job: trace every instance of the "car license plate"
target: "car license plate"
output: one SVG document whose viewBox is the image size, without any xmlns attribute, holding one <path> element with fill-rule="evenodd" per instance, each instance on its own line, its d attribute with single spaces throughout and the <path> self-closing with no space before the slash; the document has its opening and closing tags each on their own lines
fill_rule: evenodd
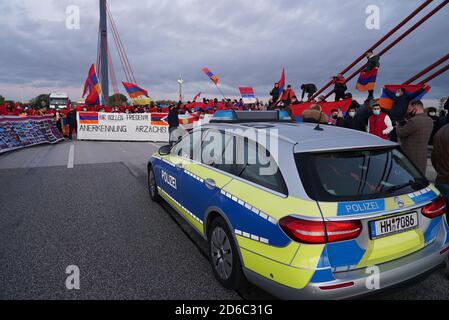
<svg viewBox="0 0 449 320">
<path fill-rule="evenodd" d="M 370 226 L 371 238 L 374 239 L 387 236 L 398 233 L 418 228 L 419 224 L 417 212 L 412 212 L 407 214 L 392 217 L 380 220 L 372 221 L 370 222 Z"/>
</svg>

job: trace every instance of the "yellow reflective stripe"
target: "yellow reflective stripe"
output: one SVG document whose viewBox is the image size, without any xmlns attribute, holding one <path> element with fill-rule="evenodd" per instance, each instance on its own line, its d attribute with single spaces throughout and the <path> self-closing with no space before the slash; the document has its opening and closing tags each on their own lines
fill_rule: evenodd
<svg viewBox="0 0 449 320">
<path fill-rule="evenodd" d="M 423 248 L 424 246 L 424 237 L 423 232 L 417 229 L 378 239 L 369 241 L 365 255 L 363 257 L 356 268 L 360 268 L 377 264 L 396 259 L 412 253 Z"/>
<path fill-rule="evenodd" d="M 301 244 L 291 264 L 292 266 L 300 268 L 315 270 L 318 265 L 323 251 L 325 247 L 325 244 L 319 245 L 313 245 Z"/>
<path fill-rule="evenodd" d="M 308 201 L 295 198 L 290 196 L 286 198 L 280 197 L 268 191 L 263 190 L 252 185 L 236 179 L 235 179 L 225 186 L 224 191 L 238 198 L 238 199 L 272 217 L 276 220 L 279 220 L 284 217 L 293 214 L 309 217 L 322 217 L 315 201 Z"/>
<path fill-rule="evenodd" d="M 246 268 L 266 278 L 289 287 L 297 289 L 302 289 L 309 283 L 315 270 L 308 270 L 295 268 L 284 264 L 279 263 L 242 248 L 241 249 L 241 254 Z"/>
<path fill-rule="evenodd" d="M 255 252 L 268 258 L 274 260 L 281 262 L 285 264 L 290 264 L 297 251 L 299 244 L 292 241 L 290 244 L 283 248 L 275 247 L 259 242 L 245 238 L 236 234 L 236 238 L 240 248 L 249 250 Z"/>
</svg>

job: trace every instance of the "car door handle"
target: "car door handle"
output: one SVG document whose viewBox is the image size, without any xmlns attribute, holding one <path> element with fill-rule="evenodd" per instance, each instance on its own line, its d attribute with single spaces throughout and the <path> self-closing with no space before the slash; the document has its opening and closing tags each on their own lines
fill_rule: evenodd
<svg viewBox="0 0 449 320">
<path fill-rule="evenodd" d="M 208 189 L 212 190 L 216 188 L 216 182 L 212 179 L 208 179 L 204 180 L 204 182 Z"/>
<path fill-rule="evenodd" d="M 182 170 L 183 168 L 183 167 L 182 163 L 179 163 L 175 164 L 175 166 L 178 170 Z"/>
</svg>

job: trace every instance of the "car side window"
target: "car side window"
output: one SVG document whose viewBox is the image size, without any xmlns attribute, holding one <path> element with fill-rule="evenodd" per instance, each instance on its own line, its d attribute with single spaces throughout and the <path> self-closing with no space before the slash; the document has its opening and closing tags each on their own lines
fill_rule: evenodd
<svg viewBox="0 0 449 320">
<path fill-rule="evenodd" d="M 223 154 L 228 145 L 232 140 L 232 136 L 223 133 L 223 132 L 216 130 L 208 130 L 203 136 L 202 140 L 201 155 L 201 163 L 212 166 L 222 170 L 224 163 L 225 165 Z"/>
<path fill-rule="evenodd" d="M 243 148 L 245 164 L 241 172 L 240 177 L 244 179 L 277 192 L 284 194 L 288 193 L 281 173 L 274 159 L 265 148 L 255 142 L 245 139 Z"/>
<path fill-rule="evenodd" d="M 188 135 L 182 138 L 182 140 L 175 145 L 172 150 L 171 153 L 173 155 L 187 159 L 193 159 L 193 157 L 195 150 L 197 150 L 199 145 L 201 141 L 198 139 L 198 135 L 197 135 L 192 132 Z"/>
</svg>

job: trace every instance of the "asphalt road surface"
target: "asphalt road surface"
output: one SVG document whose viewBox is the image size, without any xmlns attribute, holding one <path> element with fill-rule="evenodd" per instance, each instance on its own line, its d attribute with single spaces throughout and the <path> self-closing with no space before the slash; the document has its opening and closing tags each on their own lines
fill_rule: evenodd
<svg viewBox="0 0 449 320">
<path fill-rule="evenodd" d="M 204 242 L 179 216 L 166 206 L 157 205 L 149 199 L 146 184 L 146 160 L 158 148 L 158 144 L 146 143 L 97 142 L 66 142 L 56 145 L 43 145 L 0 155 L 0 299 L 215 299 L 219 300 L 240 299 L 270 299 L 270 295 L 251 285 L 238 292 L 226 290 L 214 279 L 206 255 Z M 378 299 L 449 299 L 449 282 L 446 270 L 441 269 L 420 280 L 372 297 Z M 66 289 L 66 268 L 72 264 L 80 268 L 80 290 L 70 290 Z"/>
</svg>

